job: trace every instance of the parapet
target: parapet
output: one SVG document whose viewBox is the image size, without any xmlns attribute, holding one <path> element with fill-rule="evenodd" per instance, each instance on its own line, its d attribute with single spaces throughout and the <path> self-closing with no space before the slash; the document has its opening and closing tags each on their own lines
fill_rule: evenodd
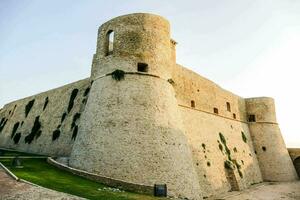
<svg viewBox="0 0 300 200">
<path fill-rule="evenodd" d="M 248 121 L 251 122 L 260 122 L 277 123 L 276 116 L 274 99 L 270 97 L 256 97 L 254 98 L 246 98 L 245 100 L 246 104 L 246 108 L 248 116 Z"/>
</svg>

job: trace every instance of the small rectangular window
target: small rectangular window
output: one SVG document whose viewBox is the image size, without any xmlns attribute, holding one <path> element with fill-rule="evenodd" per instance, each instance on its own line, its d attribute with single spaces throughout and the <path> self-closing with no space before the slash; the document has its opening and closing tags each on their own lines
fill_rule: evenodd
<svg viewBox="0 0 300 200">
<path fill-rule="evenodd" d="M 191 103 L 191 107 L 194 108 L 195 108 L 195 101 L 192 100 Z"/>
<path fill-rule="evenodd" d="M 214 113 L 217 114 L 218 114 L 218 108 L 214 108 Z"/>
<path fill-rule="evenodd" d="M 236 119 L 236 115 L 237 114 L 233 113 L 233 118 Z"/>
<path fill-rule="evenodd" d="M 138 63 L 137 70 L 140 72 L 148 72 L 148 64 L 144 63 Z"/>
<path fill-rule="evenodd" d="M 248 120 L 250 122 L 256 122 L 256 118 L 255 115 L 251 115 L 253 114 L 249 115 Z"/>
<path fill-rule="evenodd" d="M 229 102 L 226 102 L 227 110 L 227 111 L 231 112 L 231 107 Z"/>
</svg>

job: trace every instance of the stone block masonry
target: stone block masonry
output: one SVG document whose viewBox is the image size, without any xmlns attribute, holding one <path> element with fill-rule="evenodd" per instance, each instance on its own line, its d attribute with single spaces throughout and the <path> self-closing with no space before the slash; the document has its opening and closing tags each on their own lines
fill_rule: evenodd
<svg viewBox="0 0 300 200">
<path fill-rule="evenodd" d="M 71 168 L 111 180 L 116 180 L 134 186 L 145 186 L 149 189 L 156 184 L 167 184 L 168 196 L 192 199 L 201 199 L 232 190 L 242 190 L 262 181 L 290 181 L 298 179 L 295 169 L 289 156 L 276 120 L 275 103 L 271 97 L 245 99 L 226 90 L 209 80 L 176 63 L 176 42 L 170 38 L 170 23 L 162 17 L 153 14 L 137 13 L 117 17 L 101 25 L 99 29 L 96 52 L 93 57 L 91 74 L 89 78 L 43 93 L 7 104 L 0 111 L 0 147 L 41 154 L 57 156 L 70 156 L 69 163 Z"/>
</svg>

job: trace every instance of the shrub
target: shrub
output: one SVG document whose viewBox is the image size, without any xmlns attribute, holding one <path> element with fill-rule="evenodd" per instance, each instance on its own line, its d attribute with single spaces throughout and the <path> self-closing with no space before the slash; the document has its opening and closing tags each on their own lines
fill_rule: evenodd
<svg viewBox="0 0 300 200">
<path fill-rule="evenodd" d="M 116 69 L 118 70 L 113 71 L 111 74 L 113 79 L 117 81 L 123 80 L 125 76 L 125 72 L 122 70 Z"/>
</svg>

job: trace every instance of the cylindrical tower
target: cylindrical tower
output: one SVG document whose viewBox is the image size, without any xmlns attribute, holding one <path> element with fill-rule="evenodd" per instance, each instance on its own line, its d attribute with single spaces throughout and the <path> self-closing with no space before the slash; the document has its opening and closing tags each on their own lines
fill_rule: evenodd
<svg viewBox="0 0 300 200">
<path fill-rule="evenodd" d="M 160 16 L 149 14 L 132 14 L 115 18 L 102 25 L 99 30 L 98 36 L 97 51 L 94 57 L 91 77 L 94 80 L 86 107 L 81 119 L 78 136 L 74 144 L 70 159 L 70 166 L 108 177 L 138 184 L 150 185 L 159 184 L 167 184 L 169 196 L 186 197 L 192 199 L 200 199 L 200 191 L 197 176 L 193 167 L 191 153 L 185 135 L 182 121 L 172 85 L 166 80 L 170 77 L 171 61 L 169 22 Z M 123 71 L 119 77 L 121 80 L 109 74 L 118 69 Z M 124 80 L 121 76 L 125 72 Z"/>
<path fill-rule="evenodd" d="M 288 181 L 297 180 L 297 175 L 294 167 L 290 157 L 287 150 L 278 125 L 276 120 L 275 107 L 274 101 L 272 98 L 264 97 L 258 98 L 252 98 L 246 99 L 246 104 L 248 116 L 249 126 L 254 145 L 262 175 L 264 181 Z"/>
</svg>

